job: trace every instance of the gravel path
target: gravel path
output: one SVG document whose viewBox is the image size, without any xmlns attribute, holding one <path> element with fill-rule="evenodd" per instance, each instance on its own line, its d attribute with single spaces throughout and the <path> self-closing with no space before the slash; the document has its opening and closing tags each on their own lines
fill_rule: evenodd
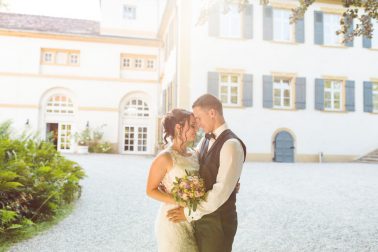
<svg viewBox="0 0 378 252">
<path fill-rule="evenodd" d="M 378 251 L 378 165 L 358 164 L 299 164 L 247 163 L 244 168 L 241 180 L 241 191 L 238 196 L 239 227 L 234 246 L 235 252 L 250 251 L 286 251 Z M 145 185 L 149 165 L 152 159 L 148 157 L 117 155 L 67 155 L 67 157 L 80 163 L 85 169 L 88 176 L 83 182 L 83 193 L 72 214 L 50 230 L 38 236 L 13 246 L 10 251 L 34 251 L 38 252 L 53 251 L 156 251 L 154 233 L 154 221 L 159 204 L 145 196 Z"/>
</svg>

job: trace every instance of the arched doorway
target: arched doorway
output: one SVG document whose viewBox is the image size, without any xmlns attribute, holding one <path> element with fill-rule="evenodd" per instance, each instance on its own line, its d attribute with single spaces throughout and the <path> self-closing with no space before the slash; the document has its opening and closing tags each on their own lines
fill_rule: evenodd
<svg viewBox="0 0 378 252">
<path fill-rule="evenodd" d="M 76 110 L 73 101 L 69 92 L 58 88 L 48 91 L 41 100 L 42 130 L 46 139 L 49 138 L 53 143 L 58 151 L 62 152 L 69 153 L 73 152 L 73 134 L 75 126 L 75 118 Z"/>
<path fill-rule="evenodd" d="M 152 136 L 154 132 L 152 128 L 152 120 L 151 109 L 148 102 L 148 97 L 142 93 L 137 93 L 126 97 L 122 103 L 120 110 L 121 118 L 121 127 L 120 152 L 126 154 L 149 154 L 153 152 Z"/>
<path fill-rule="evenodd" d="M 280 131 L 276 136 L 274 142 L 274 161 L 277 162 L 288 162 L 286 163 L 294 162 L 294 151 L 295 147 L 294 144 L 294 140 L 291 134 L 287 131 Z"/>
</svg>

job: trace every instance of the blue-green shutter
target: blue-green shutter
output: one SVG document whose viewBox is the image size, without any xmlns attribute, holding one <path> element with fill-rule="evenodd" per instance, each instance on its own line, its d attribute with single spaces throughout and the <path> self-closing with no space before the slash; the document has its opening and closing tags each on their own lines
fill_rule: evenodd
<svg viewBox="0 0 378 252">
<path fill-rule="evenodd" d="M 304 43 L 305 41 L 305 27 L 304 18 L 300 18 L 302 19 L 298 19 L 295 24 L 295 32 L 296 42 L 299 43 Z"/>
<path fill-rule="evenodd" d="M 322 79 L 315 79 L 315 109 L 318 110 L 324 110 L 324 80 Z"/>
<path fill-rule="evenodd" d="M 355 82 L 350 80 L 347 80 L 346 83 L 346 101 L 345 105 L 346 107 L 346 111 L 355 111 Z"/>
<path fill-rule="evenodd" d="M 242 100 L 243 106 L 248 107 L 252 107 L 253 101 L 253 75 L 251 74 L 244 74 L 243 77 L 243 98 Z"/>
<path fill-rule="evenodd" d="M 272 76 L 264 75 L 263 78 L 263 107 L 266 108 L 272 108 L 273 106 L 273 80 Z"/>
<path fill-rule="evenodd" d="M 218 37 L 219 37 L 220 27 L 220 8 L 219 4 L 215 4 L 210 10 L 208 22 L 208 30 L 209 36 Z"/>
<path fill-rule="evenodd" d="M 324 43 L 324 35 L 323 16 L 323 12 L 319 11 L 315 11 L 314 14 L 314 43 L 319 45 L 323 45 Z"/>
<path fill-rule="evenodd" d="M 208 92 L 216 97 L 218 97 L 219 93 L 219 73 L 217 72 L 208 72 Z"/>
<path fill-rule="evenodd" d="M 364 89 L 363 96 L 364 94 L 364 112 L 373 112 L 373 83 L 368 81 L 364 81 L 363 83 Z"/>
<path fill-rule="evenodd" d="M 372 47 L 372 43 L 371 39 L 365 36 L 363 36 L 363 48 L 370 48 Z"/>
<path fill-rule="evenodd" d="M 162 92 L 162 113 L 163 115 L 167 113 L 166 109 L 167 97 L 167 92 L 165 88 Z"/>
<path fill-rule="evenodd" d="M 295 107 L 297 109 L 305 109 L 306 107 L 306 78 L 302 77 L 298 77 L 296 78 L 295 89 L 295 96 L 296 94 Z"/>
<path fill-rule="evenodd" d="M 273 8 L 270 6 L 264 6 L 263 9 L 263 39 L 266 40 L 273 40 Z"/>
<path fill-rule="evenodd" d="M 243 12 L 243 37 L 247 39 L 252 39 L 253 37 L 253 7 L 251 4 L 247 4 L 244 9 Z"/>
<path fill-rule="evenodd" d="M 353 24 L 353 19 L 345 18 L 345 22 L 349 22 L 350 24 L 349 31 L 348 29 L 348 34 L 352 34 L 353 32 L 353 28 L 354 22 Z M 353 47 L 353 39 L 350 41 L 345 42 L 345 46 L 349 47 Z"/>
</svg>

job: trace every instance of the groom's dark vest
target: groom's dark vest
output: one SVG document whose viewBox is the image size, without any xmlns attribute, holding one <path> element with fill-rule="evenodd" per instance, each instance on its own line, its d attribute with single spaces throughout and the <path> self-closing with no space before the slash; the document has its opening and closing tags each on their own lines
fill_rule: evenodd
<svg viewBox="0 0 378 252">
<path fill-rule="evenodd" d="M 205 155 L 200 156 L 200 168 L 199 172 L 201 177 L 204 179 L 205 185 L 207 191 L 211 190 L 216 182 L 216 178 L 218 173 L 220 162 L 220 152 L 223 145 L 227 140 L 232 139 L 237 139 L 241 143 L 244 153 L 244 161 L 246 156 L 246 148 L 244 144 L 231 130 L 227 129 L 221 133 L 208 151 Z M 219 211 L 235 211 L 236 209 L 235 202 L 236 204 L 236 193 L 237 192 L 233 191 L 229 198 L 219 209 Z M 204 149 L 206 138 L 202 145 L 201 149 L 200 154 L 204 153 L 203 147 Z"/>
</svg>

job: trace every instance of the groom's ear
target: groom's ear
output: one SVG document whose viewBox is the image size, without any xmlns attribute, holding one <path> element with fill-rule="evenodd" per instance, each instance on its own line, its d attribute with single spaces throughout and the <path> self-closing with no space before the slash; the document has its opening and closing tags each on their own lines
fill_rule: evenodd
<svg viewBox="0 0 378 252">
<path fill-rule="evenodd" d="M 216 113 L 215 109 L 211 108 L 209 111 L 209 115 L 211 118 L 215 118 L 216 114 Z"/>
</svg>

